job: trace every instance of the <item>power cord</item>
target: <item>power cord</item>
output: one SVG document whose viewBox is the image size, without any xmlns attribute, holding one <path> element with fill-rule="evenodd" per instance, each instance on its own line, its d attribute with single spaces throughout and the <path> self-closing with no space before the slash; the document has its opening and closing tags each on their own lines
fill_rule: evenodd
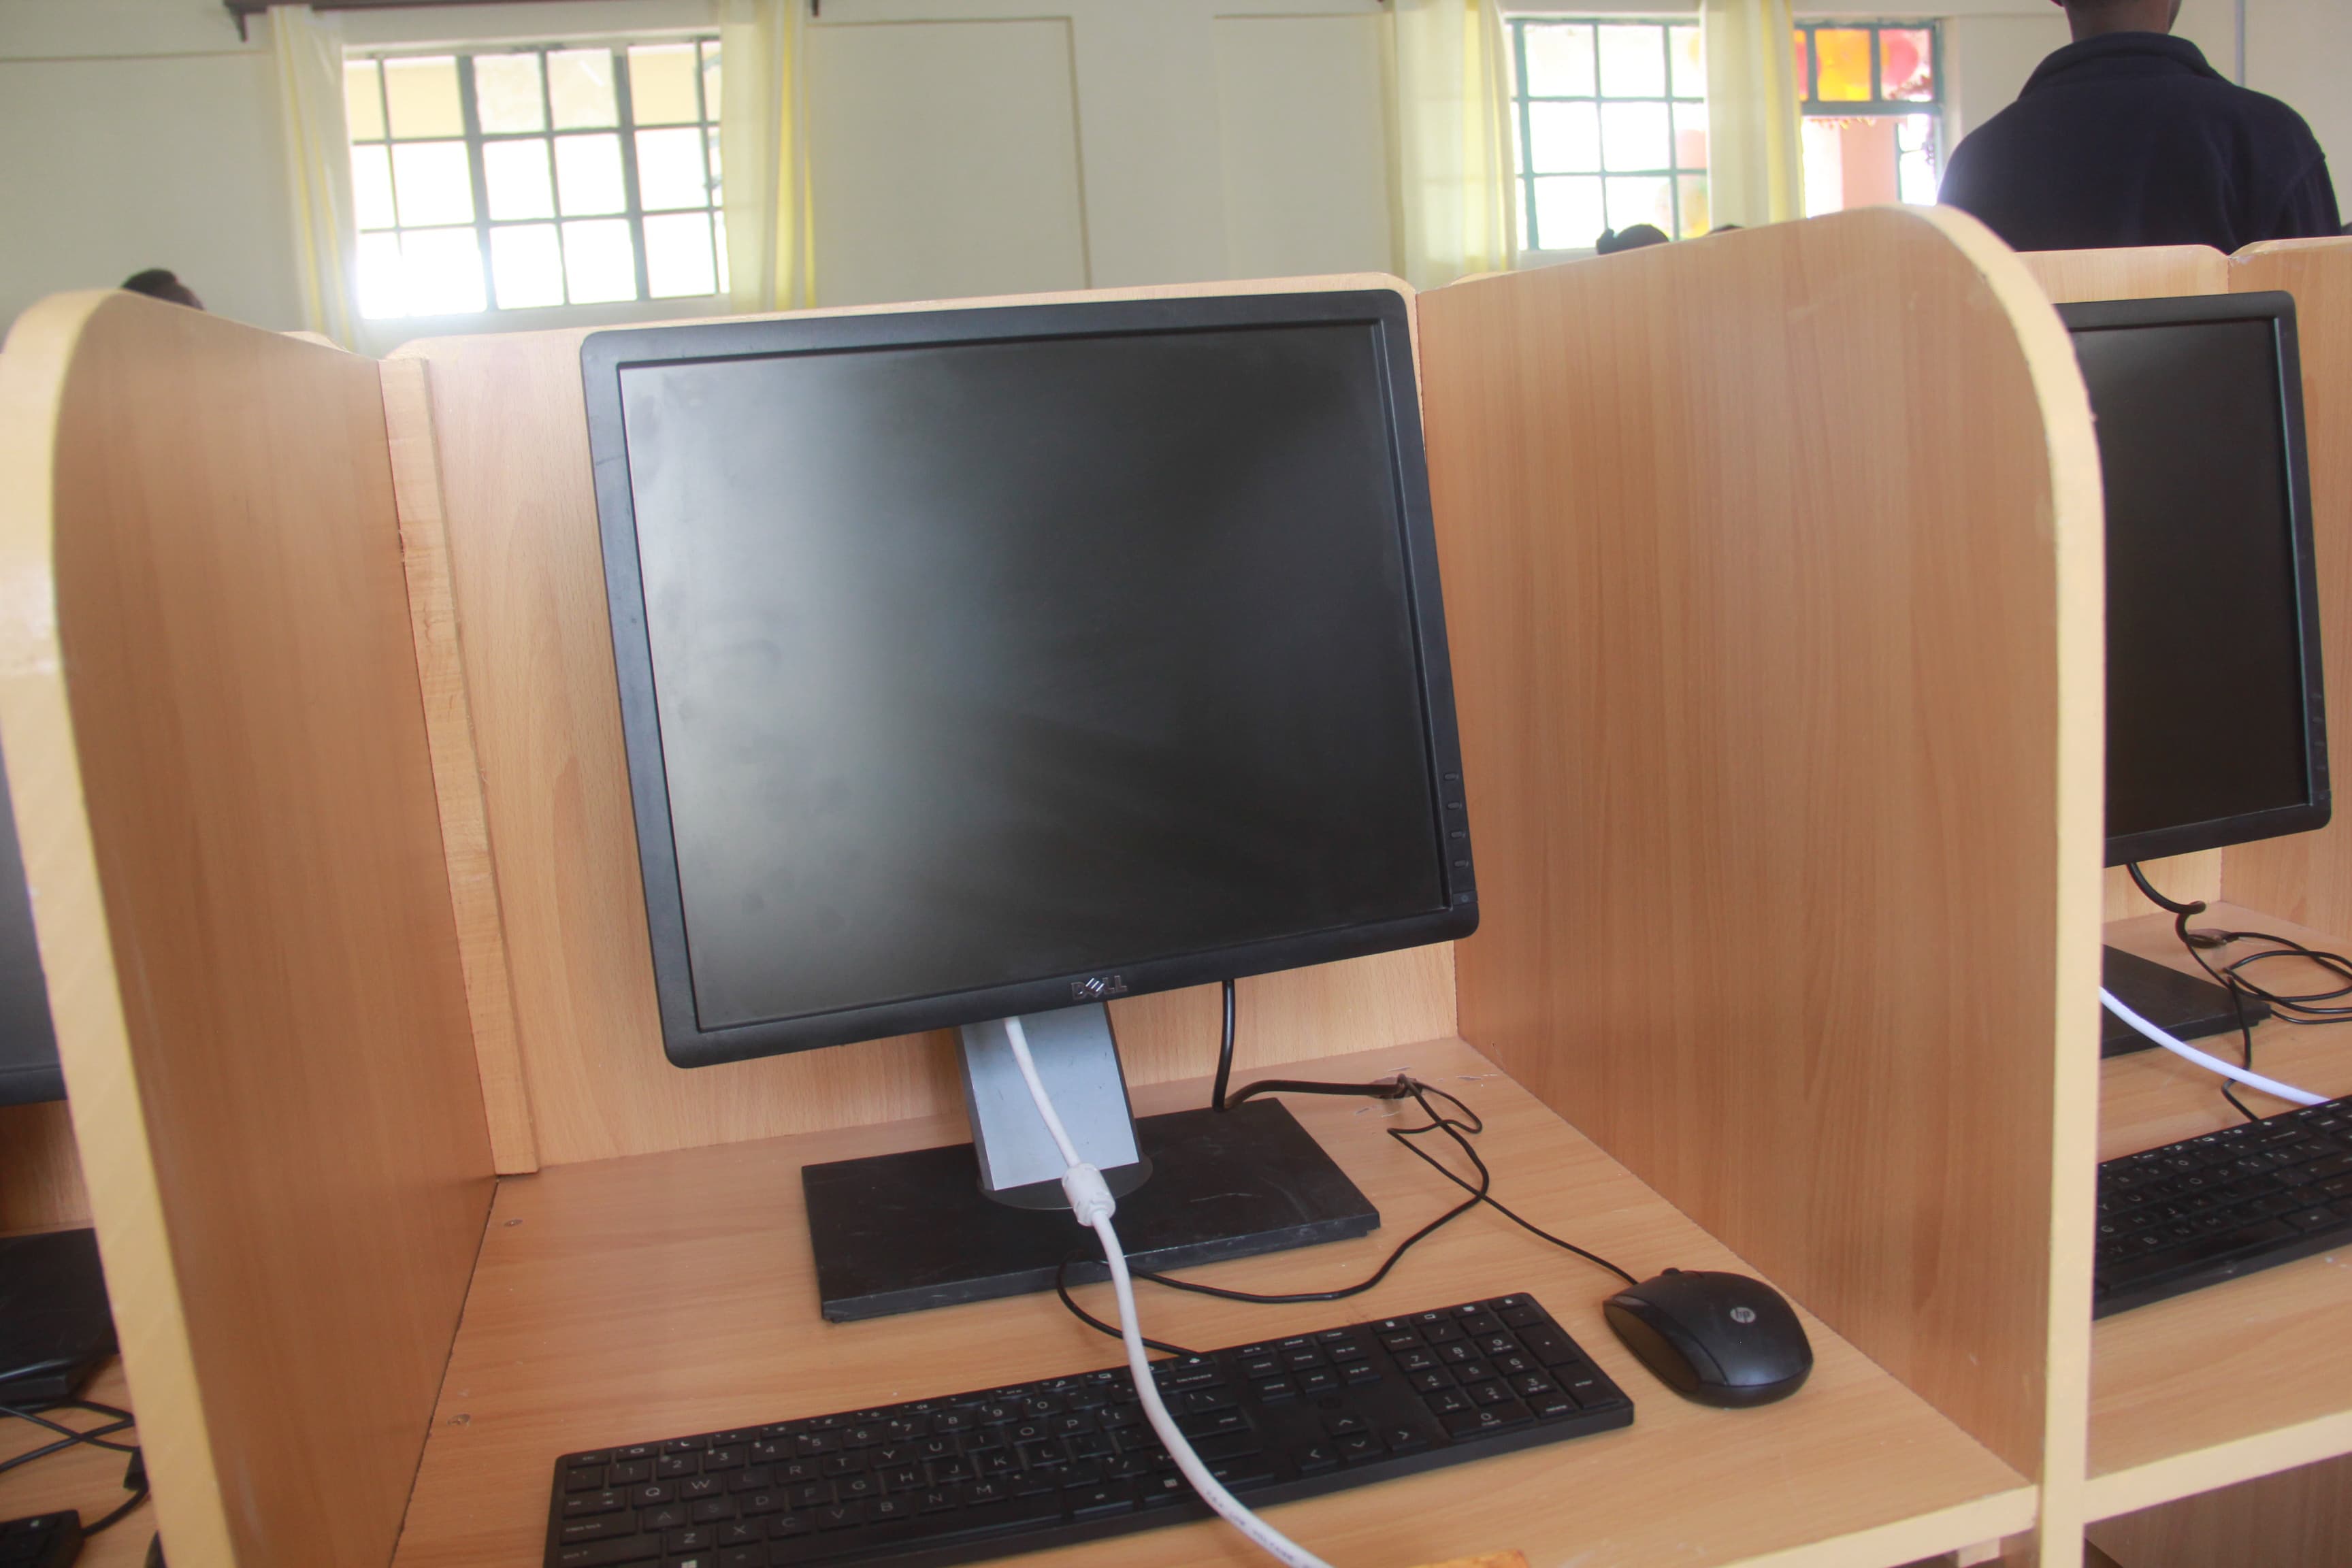
<svg viewBox="0 0 2352 1568">
<path fill-rule="evenodd" d="M 0 1416 L 20 1419 L 59 1435 L 58 1440 L 0 1462 L 0 1473 L 78 1446 L 88 1446 L 129 1455 L 122 1487 L 134 1494 L 119 1507 L 81 1530 L 85 1539 L 112 1527 L 147 1500 L 151 1491 L 140 1446 L 108 1440 L 115 1434 L 135 1427 L 135 1417 L 126 1410 L 91 1401 L 69 1399 L 44 1403 L 36 1406 L 0 1405 Z M 105 1425 L 79 1429 L 49 1418 L 49 1412 L 71 1409 L 107 1417 Z"/>
<path fill-rule="evenodd" d="M 1094 1231 L 1100 1241 L 1118 1304 L 1131 1380 L 1149 1423 L 1196 1494 L 1243 1534 L 1289 1568 L 1330 1568 L 1323 1560 L 1296 1544 L 1234 1498 L 1203 1464 L 1163 1404 L 1148 1359 L 1125 1256 L 1111 1221 L 1117 1205 L 1097 1168 L 1082 1160 L 1057 1113 L 1034 1065 L 1020 1019 L 1006 1019 L 1007 1039 L 1032 1099 L 1066 1164 L 1063 1184 L 1076 1218 Z"/>
</svg>

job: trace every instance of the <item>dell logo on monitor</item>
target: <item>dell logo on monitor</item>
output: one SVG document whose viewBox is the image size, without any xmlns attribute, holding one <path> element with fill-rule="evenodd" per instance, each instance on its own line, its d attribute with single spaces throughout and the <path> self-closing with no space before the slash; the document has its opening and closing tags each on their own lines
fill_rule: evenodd
<svg viewBox="0 0 2352 1568">
<path fill-rule="evenodd" d="M 1121 975 L 1109 975 L 1094 977 L 1070 983 L 1073 1000 L 1079 1003 L 1095 1002 L 1109 997 L 1126 994 L 1129 988 Z"/>
</svg>

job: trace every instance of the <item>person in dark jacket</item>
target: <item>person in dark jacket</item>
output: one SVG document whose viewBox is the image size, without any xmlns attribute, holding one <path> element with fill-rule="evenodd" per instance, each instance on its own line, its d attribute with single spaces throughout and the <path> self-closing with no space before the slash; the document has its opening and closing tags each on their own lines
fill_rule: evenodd
<svg viewBox="0 0 2352 1568">
<path fill-rule="evenodd" d="M 2066 11 L 2075 41 L 2052 54 L 2033 72 L 2017 100 L 1965 139 L 1951 157 L 1939 200 L 1975 215 L 2019 251 L 2202 243 L 2229 253 L 2258 240 L 2336 235 L 2343 226 L 2323 152 L 2301 116 L 2281 101 L 2226 81 L 2190 42 L 2168 36 L 2181 0 L 2056 0 Z"/>
<path fill-rule="evenodd" d="M 169 269 L 157 268 L 142 270 L 126 279 L 120 288 L 201 310 L 205 308 L 200 299 Z"/>
</svg>

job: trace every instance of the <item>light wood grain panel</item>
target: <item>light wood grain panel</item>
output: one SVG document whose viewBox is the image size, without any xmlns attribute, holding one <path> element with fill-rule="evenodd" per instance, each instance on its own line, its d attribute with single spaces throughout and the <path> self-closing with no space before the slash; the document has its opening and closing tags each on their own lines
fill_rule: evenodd
<svg viewBox="0 0 2352 1568">
<path fill-rule="evenodd" d="M 1431 460 L 1472 810 L 1482 840 L 1483 928 L 1456 950 L 1464 1036 L 2011 1464 L 2044 1478 L 2062 1555 L 2086 1338 L 2094 1064 L 2075 1042 L 2095 1003 L 2099 820 L 2099 503 L 2088 410 L 2063 328 L 2011 255 L 1967 220 L 1884 209 L 1451 287 L 1421 297 Z"/>
<path fill-rule="evenodd" d="M 86 1526 L 131 1499 L 121 1486 L 128 1460 L 121 1455 L 81 1445 L 0 1475 L 0 1521 L 70 1508 L 78 1510 Z M 88 1540 L 74 1568 L 142 1568 L 149 1542 L 156 1534 L 155 1511 L 151 1504 L 135 1510 L 110 1531 Z M 120 1409 L 132 1408 L 120 1359 L 108 1362 L 82 1392 L 81 1396 Z M 0 1421 L 0 1462 L 47 1443 L 50 1435 L 24 1422 Z M 58 1415 L 67 1424 L 86 1430 L 106 1424 L 106 1417 L 79 1413 Z M 108 1440 L 138 1443 L 142 1435 L 135 1428 Z"/>
<path fill-rule="evenodd" d="M 427 362 L 466 674 L 504 923 L 521 1057 L 541 1159 L 549 1164 L 952 1110 L 961 1105 L 950 1035 L 947 1032 L 680 1072 L 661 1053 L 613 667 L 578 358 L 582 331 L 446 339 L 407 345 L 400 354 Z M 1451 957 L 1443 952 L 1389 955 L 1244 983 L 1243 1047 L 1249 1060 L 1292 1060 L 1453 1031 Z M 1115 1016 L 1131 1081 L 1200 1072 L 1217 1048 L 1214 1000 L 1190 994 L 1119 1004 Z M 1367 275 L 952 302 L 961 306 L 1297 289 L 1403 289 L 1394 279 Z M 907 304 L 822 314 L 929 308 Z"/>
<path fill-rule="evenodd" d="M 0 367 L 0 723 L 73 1117 L 162 1521 L 176 1568 L 360 1568 L 387 1560 L 493 1187 L 403 582 L 379 379 L 372 363 L 128 293 L 54 298 L 19 318 Z"/>
<path fill-rule="evenodd" d="M 89 1210 L 68 1110 L 63 1102 L 0 1107 L 0 1233 L 89 1225 Z"/>
<path fill-rule="evenodd" d="M 2352 1448 L 2352 1350 L 2343 1328 L 2352 1318 L 2352 1253 L 2339 1252 L 2294 1263 L 2105 1319 L 2095 1326 L 2089 1450 L 2095 1515 L 2118 1513 Z M 2160 1051 L 2147 1051 L 2104 1062 L 2099 1157 L 2109 1158 L 2219 1130 L 2241 1120 L 2220 1095 L 2214 1076 Z M 2352 1025 L 2292 1026 L 2273 1022 L 2255 1028 L 2256 1065 L 2262 1071 L 2319 1094 L 2352 1094 Z M 2120 948 L 2195 973 L 2166 916 L 2152 916 L 2111 926 L 2106 940 Z M 2345 948 L 2324 933 L 2226 903 L 2199 923 L 2276 932 L 2321 947 Z M 2263 1112 L 2285 1107 L 2250 1093 L 2247 1102 Z M 2275 983 L 2291 985 L 2305 976 L 2282 965 Z"/>
<path fill-rule="evenodd" d="M 396 1563 L 399 1568 L 526 1568 L 537 1561 L 552 1458 L 571 1449 L 961 1390 L 1117 1363 L 1117 1346 L 1082 1328 L 1047 1294 L 840 1326 L 818 1320 L 795 1170 L 803 1163 L 932 1143 L 954 1130 L 937 1119 L 562 1166 L 504 1182 Z M 1636 1400 L 1631 1430 L 1273 1510 L 1273 1521 L 1336 1563 L 1420 1563 L 1514 1542 L 1537 1563 L 1748 1563 L 1801 1548 L 1808 1564 L 1886 1565 L 2025 1528 L 2032 1494 L 2011 1471 L 1816 1321 L 1807 1320 L 1819 1366 L 1798 1396 L 1760 1412 L 1713 1411 L 1674 1397 L 1622 1349 L 1600 1316 L 1612 1278 L 1481 1210 L 1437 1234 L 1378 1290 L 1344 1303 L 1273 1309 L 1150 1291 L 1141 1307 L 1154 1334 L 1201 1347 L 1242 1342 L 1511 1290 L 1535 1292 Z M 1497 1194 L 1529 1216 L 1645 1274 L 1660 1267 L 1746 1267 L 1459 1042 L 1427 1042 L 1328 1060 L 1330 1076 L 1363 1079 L 1405 1068 L 1456 1089 L 1486 1120 Z M 1406 1228 L 1444 1208 L 1452 1191 L 1381 1132 L 1389 1113 L 1357 1102 L 1299 1099 L 1291 1108 L 1388 1216 L 1370 1238 L 1200 1270 L 1201 1277 L 1263 1290 L 1359 1278 Z M 1224 1526 L 1206 1522 L 1102 1542 L 1065 1557 L 1123 1568 L 1255 1564 L 1255 1552 Z M 1140 1090 L 1144 1109 L 1199 1102 L 1198 1079 Z"/>
<path fill-rule="evenodd" d="M 2227 292 L 2230 287 L 2228 258 L 2210 247 L 2182 246 L 2022 253 L 2018 258 L 2053 302 L 2180 296 Z M 2158 889 L 2181 901 L 2218 900 L 2221 891 L 2221 852 L 2214 850 L 2145 862 L 2142 868 Z M 2103 920 L 2115 921 L 2149 913 L 2156 908 L 2137 889 L 2123 868 L 2105 871 Z"/>
<path fill-rule="evenodd" d="M 2229 292 L 2229 258 L 2214 247 L 2194 245 L 2020 253 L 2019 259 L 2053 303 Z"/>
<path fill-rule="evenodd" d="M 2123 1568 L 2341 1568 L 2352 1539 L 2352 1458 L 2337 1458 L 2268 1476 L 2094 1525 L 2091 1537 Z"/>
<path fill-rule="evenodd" d="M 381 364 L 391 463 L 413 637 L 435 777 L 436 794 L 485 1110 L 496 1167 L 502 1173 L 525 1173 L 538 1168 L 535 1135 L 516 1032 L 504 937 L 453 595 L 437 452 L 433 440 L 428 366 L 423 360 L 403 359 Z"/>
<path fill-rule="evenodd" d="M 2241 291 L 2284 289 L 2295 297 L 2303 382 L 2329 729 L 2339 757 L 2352 742 L 2352 239 L 2273 242 L 2248 247 L 2231 260 L 2231 287 Z M 2340 801 L 2331 826 L 2313 832 L 2224 850 L 2223 889 L 2231 901 L 2278 913 L 2327 931 L 2352 931 L 2352 809 Z"/>
</svg>

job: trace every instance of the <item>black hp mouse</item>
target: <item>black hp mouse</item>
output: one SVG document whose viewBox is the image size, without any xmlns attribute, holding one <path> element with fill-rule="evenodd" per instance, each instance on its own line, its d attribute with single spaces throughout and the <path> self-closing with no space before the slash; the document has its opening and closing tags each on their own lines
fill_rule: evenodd
<svg viewBox="0 0 2352 1568">
<path fill-rule="evenodd" d="M 1804 1384 L 1814 1363 L 1810 1343 L 1794 1311 L 1780 1295 L 1760 1281 L 1730 1272 L 1670 1270 L 1621 1291 L 1604 1303 L 1606 1320 L 1622 1342 L 1662 1381 L 1695 1402 L 1738 1408 L 1769 1404 L 1791 1394 Z"/>
</svg>

